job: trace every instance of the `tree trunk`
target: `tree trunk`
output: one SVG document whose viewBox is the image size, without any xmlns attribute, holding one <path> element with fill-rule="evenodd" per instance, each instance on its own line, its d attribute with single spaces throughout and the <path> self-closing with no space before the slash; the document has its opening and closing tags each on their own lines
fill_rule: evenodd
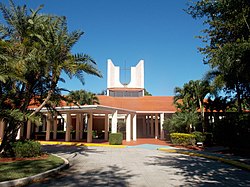
<svg viewBox="0 0 250 187">
<path fill-rule="evenodd" d="M 49 92 L 48 90 L 48 94 L 46 98 L 43 102 L 39 107 L 37 107 L 35 111 L 31 113 L 29 117 L 33 116 L 34 115 L 40 111 L 45 105 L 46 103 L 47 105 L 47 103 L 51 97 L 53 92 L 51 89 Z"/>
<path fill-rule="evenodd" d="M 9 123 L 5 123 L 7 124 L 5 129 L 4 134 L 1 145 L 0 146 L 0 154 L 5 157 L 13 157 L 15 156 L 13 151 L 12 148 L 11 143 L 15 142 L 16 140 L 17 135 L 18 131 L 21 126 L 20 122 L 19 124 L 10 121 Z"/>
<path fill-rule="evenodd" d="M 242 111 L 242 105 L 241 107 L 242 103 L 241 96 L 241 91 L 238 83 L 236 86 L 237 101 L 238 103 L 237 109 L 238 113 L 241 113 Z"/>
<path fill-rule="evenodd" d="M 202 128 L 203 134 L 205 131 L 205 127 L 204 114 L 204 107 L 200 99 L 199 98 L 199 103 L 201 116 Z"/>
</svg>

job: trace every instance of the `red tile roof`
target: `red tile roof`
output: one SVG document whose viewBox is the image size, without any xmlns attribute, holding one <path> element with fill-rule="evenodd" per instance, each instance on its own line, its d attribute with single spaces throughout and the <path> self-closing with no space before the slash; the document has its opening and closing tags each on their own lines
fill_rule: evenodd
<svg viewBox="0 0 250 187">
<path fill-rule="evenodd" d="M 107 106 L 124 109 L 131 110 L 143 113 L 143 112 L 147 113 L 152 112 L 161 112 L 172 113 L 176 112 L 176 108 L 173 104 L 173 96 L 154 96 L 134 97 L 114 97 L 103 95 L 98 95 L 98 97 L 100 105 Z M 72 103 L 68 103 L 62 100 L 58 106 L 62 107 L 67 106 L 74 106 L 74 104 Z M 36 108 L 40 105 L 39 104 L 34 102 L 34 100 L 32 100 L 31 105 L 28 107 L 31 109 Z"/>
<path fill-rule="evenodd" d="M 134 97 L 114 97 L 102 95 L 98 95 L 99 102 L 101 105 L 114 107 L 119 108 L 127 109 L 130 110 L 134 110 L 138 112 L 147 112 L 151 111 L 166 112 L 173 112 L 173 114 L 176 110 L 175 106 L 173 104 L 173 96 L 154 96 Z"/>
<path fill-rule="evenodd" d="M 29 106 L 27 107 L 30 109 L 34 109 L 41 105 L 41 103 L 38 103 L 40 102 L 33 100 L 35 99 L 32 99 Z M 57 106 L 59 107 L 70 106 L 75 106 L 75 104 L 73 103 L 67 103 L 66 101 L 62 100 L 61 100 Z"/>
</svg>

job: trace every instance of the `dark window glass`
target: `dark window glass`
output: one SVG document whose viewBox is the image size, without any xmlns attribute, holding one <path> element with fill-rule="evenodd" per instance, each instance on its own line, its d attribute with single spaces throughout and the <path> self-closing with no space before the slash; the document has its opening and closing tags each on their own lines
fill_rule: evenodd
<svg viewBox="0 0 250 187">
<path fill-rule="evenodd" d="M 109 91 L 109 95 L 115 97 L 139 97 L 143 96 L 143 92 L 141 91 Z"/>
</svg>

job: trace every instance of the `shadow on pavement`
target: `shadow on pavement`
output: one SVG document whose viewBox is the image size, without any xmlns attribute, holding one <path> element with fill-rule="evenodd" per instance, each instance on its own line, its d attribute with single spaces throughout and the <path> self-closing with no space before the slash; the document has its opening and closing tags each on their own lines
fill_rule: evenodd
<svg viewBox="0 0 250 187">
<path fill-rule="evenodd" d="M 128 186 L 127 180 L 131 178 L 136 176 L 134 175 L 128 174 L 132 172 L 122 168 L 115 165 L 111 166 L 109 166 L 104 168 L 98 169 L 87 170 L 83 173 L 79 173 L 76 175 L 74 175 L 77 171 L 73 168 L 67 171 L 63 172 L 56 176 L 53 176 L 38 184 L 34 184 L 30 185 L 30 187 L 34 187 L 39 186 L 39 187 L 48 186 L 69 186 L 73 187 L 82 186 L 101 186 L 118 187 L 116 186 L 123 187 Z"/>
<path fill-rule="evenodd" d="M 185 177 L 185 181 L 187 185 L 194 185 L 194 183 L 197 183 L 197 186 L 211 186 L 209 185 L 218 186 L 250 186 L 250 172 L 246 171 L 215 161 L 203 158 L 189 156 L 170 153 L 175 156 L 167 156 L 169 155 L 161 156 L 154 156 L 150 157 L 151 162 L 147 162 L 144 164 L 151 165 L 157 165 L 162 166 L 163 170 L 169 167 L 177 169 L 174 175 L 180 175 Z"/>
<path fill-rule="evenodd" d="M 90 150 L 88 147 L 84 146 L 75 146 L 59 145 L 43 145 L 42 147 L 42 151 L 55 154 L 72 154 L 76 153 L 84 156 L 88 156 L 88 153 L 93 152 L 98 153 L 102 153 L 102 151 L 96 151 L 98 150 L 91 148 Z"/>
</svg>

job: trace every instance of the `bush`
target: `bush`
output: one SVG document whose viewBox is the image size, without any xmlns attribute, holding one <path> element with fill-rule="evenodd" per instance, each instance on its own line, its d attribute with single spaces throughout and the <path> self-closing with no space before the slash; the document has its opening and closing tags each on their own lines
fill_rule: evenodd
<svg viewBox="0 0 250 187">
<path fill-rule="evenodd" d="M 29 140 L 25 140 L 23 141 L 18 141 L 14 143 L 13 142 L 12 148 L 16 158 L 32 157 L 36 157 L 41 155 L 41 146 L 39 142 L 37 142 Z"/>
<path fill-rule="evenodd" d="M 206 138 L 206 137 L 202 132 L 196 131 L 191 133 L 195 136 L 196 143 L 199 142 L 205 142 Z"/>
<path fill-rule="evenodd" d="M 195 135 L 191 134 L 181 133 L 171 133 L 170 135 L 172 143 L 176 145 L 185 145 L 183 146 L 191 145 L 195 145 Z"/>
<path fill-rule="evenodd" d="M 109 136 L 109 144 L 112 145 L 121 145 L 122 143 L 123 136 L 122 133 L 110 133 Z"/>
<path fill-rule="evenodd" d="M 179 115 L 175 114 L 170 118 L 166 118 L 168 119 L 164 120 L 163 127 L 163 129 L 171 133 L 178 132 L 186 132 L 186 124 L 178 121 L 178 122 L 176 122 L 177 120 L 175 119 L 179 117 L 177 116 Z"/>
</svg>

